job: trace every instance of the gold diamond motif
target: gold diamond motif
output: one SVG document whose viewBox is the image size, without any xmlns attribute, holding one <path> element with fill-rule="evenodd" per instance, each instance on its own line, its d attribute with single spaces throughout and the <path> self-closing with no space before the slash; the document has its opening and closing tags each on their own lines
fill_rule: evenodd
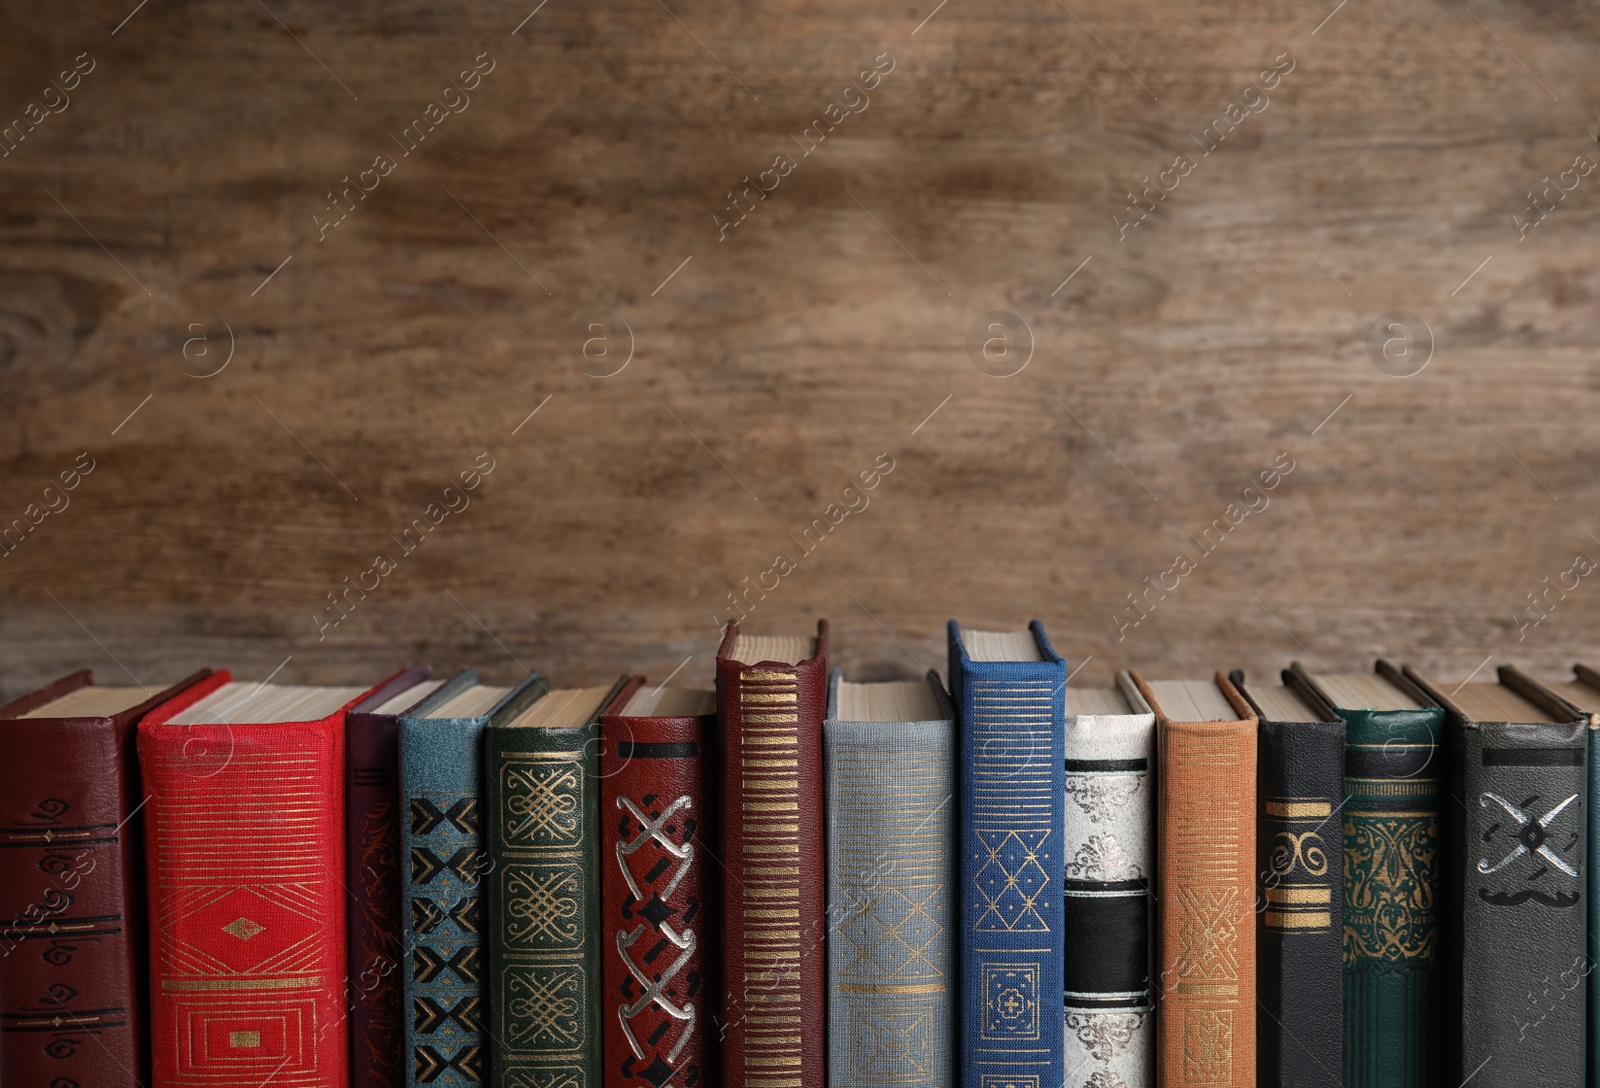
<svg viewBox="0 0 1600 1088">
<path fill-rule="evenodd" d="M 247 941 L 265 930 L 265 927 L 245 917 L 241 917 L 222 927 L 223 931 L 242 941 Z"/>
</svg>

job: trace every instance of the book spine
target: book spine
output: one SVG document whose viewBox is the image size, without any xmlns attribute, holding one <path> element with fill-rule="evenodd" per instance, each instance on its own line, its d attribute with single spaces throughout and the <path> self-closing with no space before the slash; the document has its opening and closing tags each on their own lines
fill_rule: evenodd
<svg viewBox="0 0 1600 1088">
<path fill-rule="evenodd" d="M 1064 772 L 1062 701 L 1066 669 L 1058 663 L 961 666 L 951 665 L 958 697 L 961 753 L 960 804 L 961 971 L 959 1004 L 962 1018 L 962 1083 L 965 1088 L 1056 1088 L 1064 1082 L 1062 993 L 1064 912 L 1062 908 Z"/>
<path fill-rule="evenodd" d="M 1345 1084 L 1348 1088 L 1433 1088 L 1443 1071 L 1443 1021 L 1437 969 L 1441 943 L 1443 766 L 1438 747 L 1444 712 L 1438 708 L 1416 711 L 1339 711 L 1346 721 L 1344 834 L 1345 868 L 1344 936 Z"/>
<path fill-rule="evenodd" d="M 1491 1084 L 1583 1084 L 1585 1069 L 1585 1004 L 1587 927 L 1583 903 L 1586 843 L 1585 792 L 1587 722 L 1528 724 L 1470 723 L 1457 731 L 1462 850 L 1455 862 L 1455 901 L 1461 910 L 1459 975 L 1461 1052 L 1458 1065 L 1464 1078 L 1490 1061 Z"/>
<path fill-rule="evenodd" d="M 1150 771 L 1156 757 L 1153 716 L 1068 716 L 1065 725 L 1064 881 L 1063 892 L 1065 931 L 1064 989 L 1065 1065 L 1070 1086 L 1122 1084 L 1125 1088 L 1153 1088 L 1155 1047 L 1151 996 L 1150 885 L 1154 870 L 1155 799 Z"/>
<path fill-rule="evenodd" d="M 407 1086 L 430 1084 L 454 1088 L 483 1082 L 487 1067 L 484 1033 L 486 958 L 483 943 L 481 880 L 490 865 L 480 826 L 484 719 L 401 719 L 402 850 L 406 865 L 402 875 L 404 948 L 408 959 L 404 977 Z"/>
<path fill-rule="evenodd" d="M 348 714 L 346 782 L 346 885 L 350 894 L 348 936 L 351 1003 L 351 1088 L 396 1088 L 404 1082 L 404 1023 L 402 1013 L 402 980 L 404 969 L 402 946 L 400 844 L 399 725 L 394 715 Z"/>
<path fill-rule="evenodd" d="M 0 722 L 0 910 L 0 1069 L 8 1088 L 66 1088 L 70 1085 L 130 1085 L 147 1078 L 143 910 L 140 874 L 138 797 L 131 725 L 106 719 L 25 719 Z"/>
<path fill-rule="evenodd" d="M 825 704 L 825 661 L 820 655 L 797 665 L 746 666 L 722 657 L 718 661 L 719 720 L 723 736 L 721 774 L 724 854 L 723 1077 L 730 1088 L 823 1088 L 826 1081 L 825 1010 L 825 858 L 823 844 L 821 728 Z"/>
<path fill-rule="evenodd" d="M 1158 922 L 1160 955 L 1158 1046 L 1160 1078 L 1163 1085 L 1220 1084 L 1249 1088 L 1256 1083 L 1254 903 L 1256 723 L 1251 719 L 1232 722 L 1161 722 L 1160 737 L 1158 840 L 1164 844 L 1160 861 Z"/>
<path fill-rule="evenodd" d="M 1588 894 L 1586 909 L 1588 940 L 1587 954 L 1588 1044 L 1588 1085 L 1592 1088 L 1600 1087 L 1600 968 L 1600 902 L 1596 897 L 1600 892 L 1600 767 L 1600 714 L 1590 714 L 1586 739 L 1586 825 L 1587 839 L 1585 888 Z"/>
<path fill-rule="evenodd" d="M 146 806 L 151 911 L 153 1082 L 164 1087 L 258 1085 L 270 1080 L 313 1088 L 341 1088 L 348 1083 L 343 805 L 344 713 L 315 722 L 271 724 L 140 724 L 139 753 L 150 798 Z"/>
<path fill-rule="evenodd" d="M 709 1088 L 716 1079 L 708 1063 L 716 991 L 708 976 L 718 934 L 718 920 L 711 901 L 713 856 L 707 841 L 708 810 L 705 784 L 715 717 L 674 718 L 609 717 L 603 720 L 600 778 L 601 953 L 603 960 L 603 1085 L 607 1088 L 659 1088 L 669 1080 L 680 1088 Z"/>
<path fill-rule="evenodd" d="M 494 1088 L 598 1088 L 600 1081 L 600 1009 L 599 893 L 598 721 L 577 729 L 491 727 L 488 731 L 486 787 L 491 865 L 489 879 L 490 1030 L 496 1046 L 489 1073 Z"/>
<path fill-rule="evenodd" d="M 1343 836 L 1341 810 L 1343 801 L 1344 723 L 1260 723 L 1257 768 L 1257 878 L 1259 885 L 1255 919 L 1258 965 L 1257 1067 L 1259 1084 L 1287 1088 L 1341 1088 L 1343 1081 Z"/>
<path fill-rule="evenodd" d="M 828 822 L 828 1088 L 944 1088 L 951 1083 L 956 1055 L 954 992 L 955 819 L 951 797 L 954 788 L 955 722 L 868 723 L 833 720 L 825 724 L 826 811 Z"/>
</svg>

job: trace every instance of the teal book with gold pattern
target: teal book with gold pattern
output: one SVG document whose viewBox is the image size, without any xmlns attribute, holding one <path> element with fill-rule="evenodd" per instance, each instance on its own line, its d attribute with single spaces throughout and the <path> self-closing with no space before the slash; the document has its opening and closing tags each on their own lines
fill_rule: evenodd
<svg viewBox="0 0 1600 1088">
<path fill-rule="evenodd" d="M 955 845 L 955 725 L 953 708 L 937 675 L 931 672 L 922 680 L 851 683 L 834 671 L 823 730 L 828 887 L 828 1076 L 828 1088 L 951 1088 L 957 1052 L 954 1009 Z"/>
<path fill-rule="evenodd" d="M 489 962 L 489 1035 L 494 1047 L 488 1080 L 496 1088 L 600 1088 L 601 1008 L 599 797 L 600 716 L 624 681 L 612 685 L 552 691 L 518 713 L 499 715 L 487 731 L 485 762 L 487 842 L 491 862 L 486 903 Z"/>
<path fill-rule="evenodd" d="M 1425 692 L 1386 661 L 1378 661 L 1374 674 L 1310 675 L 1297 663 L 1292 670 L 1311 685 L 1346 723 L 1344 833 L 1345 842 L 1344 979 L 1346 1088 L 1436 1088 L 1446 1063 L 1444 1000 L 1441 971 L 1444 855 L 1441 806 L 1445 801 L 1444 712 Z"/>
<path fill-rule="evenodd" d="M 544 680 L 535 672 L 515 688 L 481 685 L 474 671 L 460 673 L 400 720 L 401 799 L 405 806 L 401 842 L 405 863 L 402 878 L 406 1023 L 406 1086 L 430 1085 L 464 1088 L 485 1082 L 489 1066 L 485 1028 L 486 955 L 484 945 L 482 883 L 490 864 L 484 843 L 482 815 L 484 731 L 495 714 L 515 714 L 545 693 Z"/>
</svg>

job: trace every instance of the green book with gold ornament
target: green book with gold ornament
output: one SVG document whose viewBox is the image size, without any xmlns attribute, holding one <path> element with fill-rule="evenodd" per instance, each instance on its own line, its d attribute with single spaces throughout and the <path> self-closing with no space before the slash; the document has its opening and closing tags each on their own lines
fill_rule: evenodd
<svg viewBox="0 0 1600 1088">
<path fill-rule="evenodd" d="M 1293 667 L 1332 705 L 1346 724 L 1344 831 L 1345 846 L 1344 965 L 1345 1056 L 1345 1088 L 1434 1088 L 1445 1067 L 1442 975 L 1440 971 L 1443 867 L 1442 804 L 1445 799 L 1445 765 L 1440 746 L 1446 712 L 1388 662 L 1378 661 L 1373 674 L 1309 675 L 1297 664 Z"/>
</svg>

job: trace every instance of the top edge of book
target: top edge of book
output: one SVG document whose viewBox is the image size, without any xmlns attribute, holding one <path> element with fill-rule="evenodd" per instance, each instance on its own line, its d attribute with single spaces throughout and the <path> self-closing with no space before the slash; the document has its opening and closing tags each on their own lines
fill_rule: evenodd
<svg viewBox="0 0 1600 1088">
<path fill-rule="evenodd" d="M 376 715 L 399 715 L 413 709 L 441 688 L 448 682 L 448 678 L 436 678 L 422 681 L 405 689 L 378 706 L 367 712 Z"/>
<path fill-rule="evenodd" d="M 1225 696 L 1215 680 L 1156 680 L 1147 682 L 1161 710 L 1170 721 L 1202 722 L 1242 720 L 1233 705 Z"/>
<path fill-rule="evenodd" d="M 1067 715 L 1080 716 L 1105 716 L 1142 714 L 1146 711 L 1137 709 L 1124 691 L 1120 687 L 1089 688 L 1068 686 L 1064 690 L 1064 711 Z"/>
<path fill-rule="evenodd" d="M 715 710 L 715 691 L 709 690 L 662 686 L 652 688 L 647 683 L 634 693 L 620 711 L 618 717 L 697 717 L 712 714 Z"/>
<path fill-rule="evenodd" d="M 615 685 L 603 685 L 590 687 L 551 690 L 509 722 L 505 723 L 506 728 L 572 729 L 584 725 L 598 714 Z"/>
<path fill-rule="evenodd" d="M 1557 722 L 1563 720 L 1549 713 L 1503 683 L 1491 682 L 1467 682 L 1448 698 L 1470 722 L 1500 722 L 1526 724 Z"/>
<path fill-rule="evenodd" d="M 1600 691 L 1581 678 L 1574 678 L 1559 683 L 1541 684 L 1546 689 L 1586 714 L 1600 714 Z"/>
<path fill-rule="evenodd" d="M 1346 710 L 1391 711 L 1400 710 L 1420 710 L 1428 708 L 1380 674 L 1373 673 L 1312 675 L 1312 680 L 1335 707 Z"/>
<path fill-rule="evenodd" d="M 1264 720 L 1276 723 L 1293 724 L 1303 724 L 1318 723 L 1324 720 L 1297 690 L 1285 684 L 1248 686 L 1248 697 L 1255 702 Z"/>
<path fill-rule="evenodd" d="M 1041 662 L 1045 660 L 1033 631 L 1029 628 L 1018 631 L 991 631 L 962 629 L 960 635 L 968 657 L 975 662 Z"/>
<path fill-rule="evenodd" d="M 67 693 L 20 716 L 22 719 L 37 718 L 89 718 L 112 717 L 139 705 L 153 696 L 157 691 L 136 687 L 104 687 L 89 685 Z"/>
<path fill-rule="evenodd" d="M 181 725 L 208 724 L 276 724 L 319 721 L 348 704 L 369 690 L 363 687 L 279 685 L 250 681 L 226 683 L 170 719 L 168 724 Z"/>
<path fill-rule="evenodd" d="M 470 719 L 483 717 L 491 711 L 513 690 L 509 687 L 475 684 L 428 711 L 421 717 L 428 720 L 449 719 Z"/>
<path fill-rule="evenodd" d="M 941 705 L 930 681 L 925 679 L 908 681 L 854 682 L 838 680 L 835 693 L 835 720 L 866 723 L 915 722 L 949 720 L 949 715 Z"/>
<path fill-rule="evenodd" d="M 817 650 L 817 640 L 814 636 L 796 635 L 746 635 L 741 633 L 735 636 L 729 655 L 730 659 L 743 664 L 754 664 L 769 662 L 797 665 L 814 657 Z"/>
</svg>

